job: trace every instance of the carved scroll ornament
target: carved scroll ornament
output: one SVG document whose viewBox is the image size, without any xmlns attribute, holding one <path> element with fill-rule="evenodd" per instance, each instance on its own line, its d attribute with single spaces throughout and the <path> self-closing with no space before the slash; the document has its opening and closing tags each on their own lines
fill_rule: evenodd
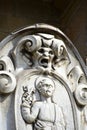
<svg viewBox="0 0 87 130">
<path fill-rule="evenodd" d="M 38 24 L 36 25 L 24 28 L 16 32 L 13 32 L 11 36 L 9 36 L 0 43 L 0 89 L 0 125 L 3 130 L 60 130 L 86 130 L 87 128 L 87 88 L 86 73 L 85 66 L 81 58 L 76 49 L 68 38 L 58 29 L 54 27 L 48 25 L 42 24 Z"/>
</svg>

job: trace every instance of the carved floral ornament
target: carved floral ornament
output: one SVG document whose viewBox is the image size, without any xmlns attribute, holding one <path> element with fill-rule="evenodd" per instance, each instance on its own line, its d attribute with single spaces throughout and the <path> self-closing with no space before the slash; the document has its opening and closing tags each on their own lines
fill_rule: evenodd
<svg viewBox="0 0 87 130">
<path fill-rule="evenodd" d="M 20 129 L 27 130 L 87 130 L 87 90 L 86 71 L 85 66 L 81 58 L 76 49 L 68 38 L 58 29 L 54 27 L 48 25 L 42 24 L 37 24 L 32 26 L 24 28 L 18 31 L 14 32 L 0 43 L 0 101 L 0 123 L 1 129 L 6 130 L 22 130 Z"/>
</svg>

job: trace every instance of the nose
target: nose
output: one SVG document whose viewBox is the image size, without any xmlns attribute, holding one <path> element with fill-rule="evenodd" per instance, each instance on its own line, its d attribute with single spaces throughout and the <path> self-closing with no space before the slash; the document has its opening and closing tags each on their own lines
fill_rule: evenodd
<svg viewBox="0 0 87 130">
<path fill-rule="evenodd" d="M 47 91 L 47 87 L 44 87 L 44 90 Z"/>
<path fill-rule="evenodd" d="M 49 52 L 44 52 L 44 56 L 49 56 Z"/>
</svg>

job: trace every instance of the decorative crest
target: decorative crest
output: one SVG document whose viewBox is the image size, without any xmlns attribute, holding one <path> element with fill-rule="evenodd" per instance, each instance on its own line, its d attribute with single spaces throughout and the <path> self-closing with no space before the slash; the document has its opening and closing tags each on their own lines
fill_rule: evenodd
<svg viewBox="0 0 87 130">
<path fill-rule="evenodd" d="M 80 56 L 78 52 L 69 39 L 58 29 L 54 27 L 48 25 L 42 24 L 37 24 L 32 26 L 24 28 L 16 32 L 14 32 L 0 43 L 0 126 L 1 130 L 86 130 L 87 128 L 87 79 L 86 67 Z"/>
</svg>

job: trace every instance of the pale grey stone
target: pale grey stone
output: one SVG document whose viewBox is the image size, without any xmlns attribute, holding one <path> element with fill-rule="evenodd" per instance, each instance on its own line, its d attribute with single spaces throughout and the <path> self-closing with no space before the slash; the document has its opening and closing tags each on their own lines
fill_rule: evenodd
<svg viewBox="0 0 87 130">
<path fill-rule="evenodd" d="M 78 52 L 69 39 L 58 29 L 54 27 L 48 25 L 42 24 L 37 24 L 32 26 L 24 28 L 13 33 L 2 41 L 1 40 L 0 47 L 0 104 L 0 129 L 3 130 L 87 130 L 87 83 L 86 78 L 87 76 L 86 67 L 80 56 Z"/>
</svg>

